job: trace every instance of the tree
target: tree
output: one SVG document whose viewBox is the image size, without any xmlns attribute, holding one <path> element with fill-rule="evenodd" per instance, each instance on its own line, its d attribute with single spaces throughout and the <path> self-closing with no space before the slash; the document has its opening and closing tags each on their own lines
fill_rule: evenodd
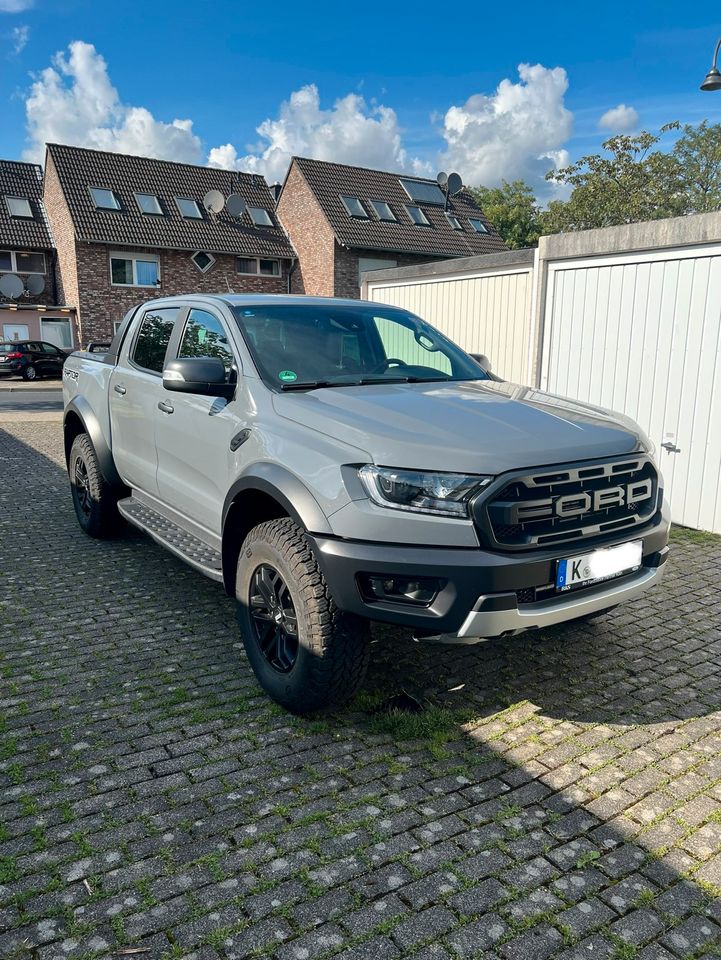
<svg viewBox="0 0 721 960">
<path fill-rule="evenodd" d="M 685 125 L 681 136 L 674 146 L 673 154 L 677 161 L 681 172 L 683 194 L 686 205 L 685 213 L 708 212 L 721 209 L 721 123 L 709 125 L 705 119 L 697 126 Z"/>
<path fill-rule="evenodd" d="M 681 156 L 674 151 L 652 150 L 669 130 L 678 129 L 679 123 L 670 123 L 661 128 L 659 136 L 643 131 L 636 135 L 616 135 L 603 143 L 607 155 L 596 154 L 584 156 L 575 163 L 547 174 L 547 179 L 556 183 L 567 184 L 573 188 L 568 201 L 553 200 L 542 216 L 543 233 L 587 229 L 676 216 L 687 212 Z M 686 151 L 698 159 L 699 173 L 707 174 L 706 154 L 695 142 L 689 140 Z"/>
<path fill-rule="evenodd" d="M 541 233 L 540 208 L 531 187 L 522 180 L 508 182 L 504 180 L 500 187 L 489 188 L 482 186 L 471 188 L 470 193 L 498 232 L 506 245 L 512 249 L 535 246 Z"/>
</svg>

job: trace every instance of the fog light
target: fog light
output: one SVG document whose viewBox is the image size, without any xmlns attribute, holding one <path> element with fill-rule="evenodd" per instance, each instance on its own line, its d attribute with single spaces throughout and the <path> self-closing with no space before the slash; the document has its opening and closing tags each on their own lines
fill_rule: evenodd
<svg viewBox="0 0 721 960">
<path fill-rule="evenodd" d="M 435 599 L 442 588 L 446 585 L 447 581 L 437 578 L 417 577 L 411 578 L 380 574 L 361 574 L 359 580 L 364 598 L 370 600 L 403 603 L 424 606 L 430 605 Z"/>
</svg>

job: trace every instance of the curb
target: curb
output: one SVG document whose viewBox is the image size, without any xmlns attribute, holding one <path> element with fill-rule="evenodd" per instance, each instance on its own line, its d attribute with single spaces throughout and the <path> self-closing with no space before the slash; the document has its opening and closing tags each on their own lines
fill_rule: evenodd
<svg viewBox="0 0 721 960">
<path fill-rule="evenodd" d="M 12 385 L 0 382 L 0 392 L 16 392 L 20 393 L 35 390 L 62 391 L 63 385 L 61 379 L 56 382 L 41 381 L 19 382 L 13 382 Z"/>
</svg>

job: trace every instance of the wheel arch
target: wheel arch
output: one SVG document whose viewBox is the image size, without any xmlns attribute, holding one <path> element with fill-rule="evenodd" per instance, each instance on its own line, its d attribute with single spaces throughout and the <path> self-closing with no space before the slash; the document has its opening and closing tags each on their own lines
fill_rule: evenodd
<svg viewBox="0 0 721 960">
<path fill-rule="evenodd" d="M 309 532 L 331 534 L 331 529 L 327 519 L 320 506 L 306 486 L 295 476 L 280 466 L 268 463 L 255 465 L 236 481 L 229 490 L 224 503 L 222 522 L 222 563 L 224 587 L 229 596 L 234 595 L 236 566 L 242 543 L 249 531 L 260 523 L 282 517 L 289 517 L 303 529 Z"/>
<path fill-rule="evenodd" d="M 87 400 L 82 397 L 76 397 L 65 408 L 63 422 L 65 461 L 67 466 L 69 462 L 70 452 L 74 440 L 81 433 L 87 433 L 93 445 L 103 477 L 110 484 L 114 486 L 122 486 L 122 481 L 115 466 L 110 448 L 104 436 L 98 419 Z"/>
</svg>

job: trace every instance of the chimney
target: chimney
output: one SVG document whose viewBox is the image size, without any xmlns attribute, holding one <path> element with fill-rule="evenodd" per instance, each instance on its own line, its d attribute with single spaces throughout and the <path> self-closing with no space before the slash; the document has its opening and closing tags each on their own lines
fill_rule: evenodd
<svg viewBox="0 0 721 960">
<path fill-rule="evenodd" d="M 280 183 L 275 183 L 269 188 L 275 204 L 277 206 L 280 195 L 282 188 Z"/>
</svg>

